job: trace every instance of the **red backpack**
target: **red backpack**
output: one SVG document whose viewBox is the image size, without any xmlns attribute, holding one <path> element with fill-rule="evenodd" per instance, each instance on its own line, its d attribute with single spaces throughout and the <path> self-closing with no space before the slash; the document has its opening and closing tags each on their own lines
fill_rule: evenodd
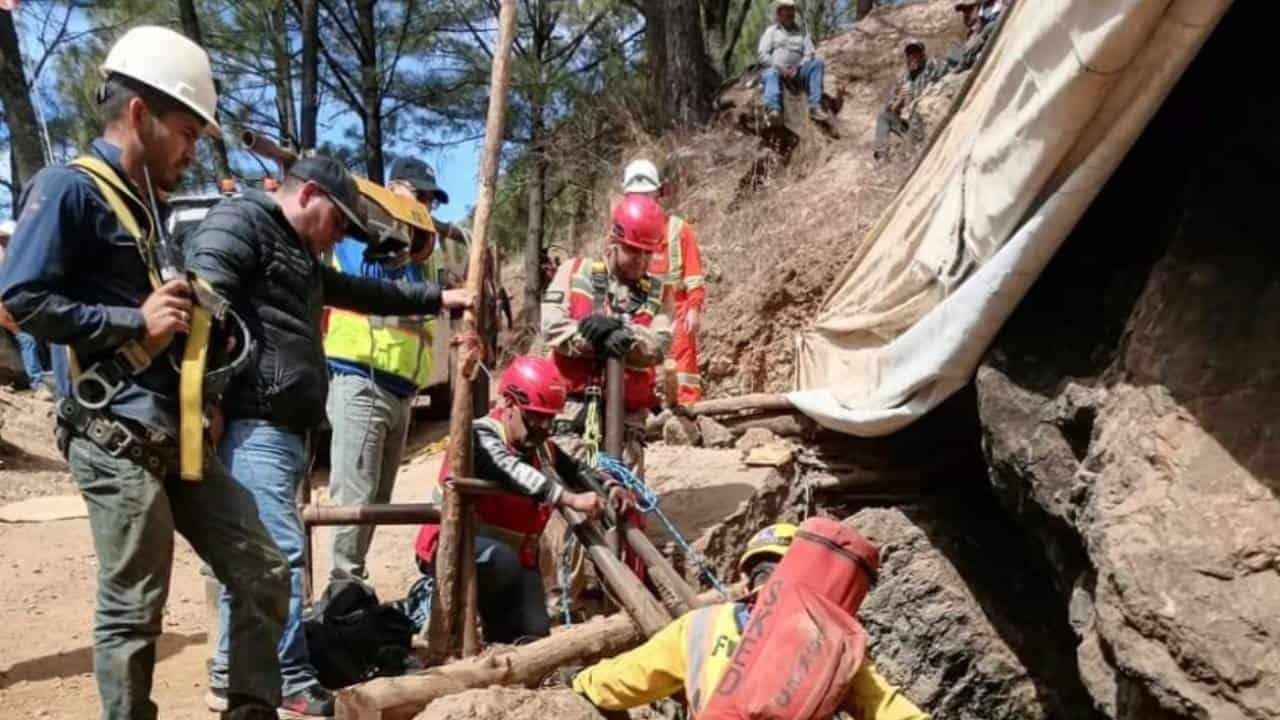
<svg viewBox="0 0 1280 720">
<path fill-rule="evenodd" d="M 877 548 L 851 528 L 826 518 L 812 518 L 801 525 L 787 552 L 760 592 L 729 666 L 697 720 L 803 720 L 832 717 L 846 699 L 855 674 L 865 656 L 867 636 L 854 616 L 880 569 Z"/>
</svg>

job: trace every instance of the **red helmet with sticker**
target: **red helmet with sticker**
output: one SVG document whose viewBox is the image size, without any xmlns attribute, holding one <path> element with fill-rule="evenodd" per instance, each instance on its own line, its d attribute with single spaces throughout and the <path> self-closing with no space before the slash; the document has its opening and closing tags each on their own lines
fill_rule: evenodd
<svg viewBox="0 0 1280 720">
<path fill-rule="evenodd" d="M 502 374 L 500 381 L 500 393 L 505 397 L 509 397 L 523 410 L 551 415 L 555 415 L 562 411 L 565 405 L 567 394 L 567 385 L 554 363 L 550 359 L 525 355 L 515 358 Z"/>
<path fill-rule="evenodd" d="M 645 252 L 658 252 L 663 247 L 667 219 L 664 211 L 657 201 L 647 194 L 628 194 L 614 207 L 612 213 L 613 227 L 611 237 L 612 241 L 630 246 Z"/>
</svg>

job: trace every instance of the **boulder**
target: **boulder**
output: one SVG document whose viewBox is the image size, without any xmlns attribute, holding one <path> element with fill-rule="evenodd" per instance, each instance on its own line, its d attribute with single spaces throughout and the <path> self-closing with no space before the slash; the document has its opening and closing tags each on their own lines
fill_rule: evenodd
<svg viewBox="0 0 1280 720">
<path fill-rule="evenodd" d="M 662 427 L 662 439 L 666 444 L 676 446 L 690 446 L 697 445 L 701 439 L 697 425 L 687 418 L 679 416 L 671 416 Z"/>
<path fill-rule="evenodd" d="M 1074 640 L 1064 621 L 1055 622 L 1047 611 L 1059 604 L 1039 564 L 1022 552 L 1016 529 L 1002 521 L 994 500 L 958 499 L 922 509 L 865 509 L 845 521 L 880 547 L 881 563 L 880 578 L 857 614 L 871 637 L 870 656 L 880 672 L 915 703 L 935 717 L 1023 720 L 1091 717 L 1088 700 L 1072 668 Z"/>
<path fill-rule="evenodd" d="M 1004 329 L 975 381 L 990 481 L 1002 504 L 1044 550 L 1080 645 L 1076 665 L 1097 709 L 1116 720 L 1191 718 L 1280 718 L 1280 452 L 1274 415 L 1280 399 L 1280 252 L 1269 238 L 1273 198 L 1265 188 L 1273 168 L 1280 166 L 1280 141 L 1266 130 L 1280 111 L 1280 94 L 1272 86 L 1237 103 L 1231 117 L 1198 119 L 1198 110 L 1235 97 L 1221 82 L 1267 34 L 1257 7 L 1234 5 L 1164 106 Z"/>
<path fill-rule="evenodd" d="M 779 441 L 777 437 L 772 431 L 765 428 L 750 428 L 744 432 L 742 436 L 738 439 L 735 447 L 744 453 L 748 453 L 753 449 L 773 444 Z"/>
<path fill-rule="evenodd" d="M 702 439 L 702 443 L 705 447 L 720 448 L 726 448 L 733 445 L 733 436 L 730 430 L 712 418 L 705 416 L 697 417 L 697 427 Z"/>
</svg>

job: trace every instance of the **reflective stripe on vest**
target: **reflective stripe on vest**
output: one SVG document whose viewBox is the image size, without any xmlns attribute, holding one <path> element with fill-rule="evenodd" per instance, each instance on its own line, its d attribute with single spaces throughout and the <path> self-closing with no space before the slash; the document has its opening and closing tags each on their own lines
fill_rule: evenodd
<svg viewBox="0 0 1280 720">
<path fill-rule="evenodd" d="M 682 282 L 683 270 L 683 249 L 680 237 L 684 226 L 683 218 L 673 215 L 669 218 L 668 237 L 668 262 L 666 282 L 674 287 L 679 288 Z"/>
<path fill-rule="evenodd" d="M 328 326 L 324 339 L 324 349 L 327 357 L 354 363 L 400 378 L 421 387 L 429 381 L 433 367 L 432 345 L 435 319 L 415 320 L 393 316 L 372 318 L 356 312 L 330 307 Z M 333 266 L 341 271 L 350 273 L 349 269 L 343 268 L 335 254 Z"/>
<path fill-rule="evenodd" d="M 737 624 L 736 615 L 738 605 L 734 603 L 723 603 L 691 611 L 685 642 L 685 685 L 686 697 L 695 717 L 702 711 L 731 664 L 732 656 L 741 638 L 741 631 Z"/>
</svg>

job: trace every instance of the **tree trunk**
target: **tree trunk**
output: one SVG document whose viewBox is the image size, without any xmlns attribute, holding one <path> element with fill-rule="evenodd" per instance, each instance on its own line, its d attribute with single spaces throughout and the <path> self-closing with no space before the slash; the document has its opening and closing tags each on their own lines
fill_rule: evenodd
<svg viewBox="0 0 1280 720">
<path fill-rule="evenodd" d="M 737 44 L 741 37 L 747 16 L 751 10 L 752 4 L 751 0 L 742 0 L 738 12 L 730 29 L 720 62 L 719 68 L 722 79 L 729 77 L 733 69 L 733 57 Z"/>
<path fill-rule="evenodd" d="M 664 0 L 643 0 L 646 40 L 646 57 L 648 62 L 650 90 L 649 97 L 659 100 L 655 108 L 654 121 L 658 127 L 667 127 L 669 114 L 667 108 L 661 100 L 664 96 L 665 79 L 667 70 L 666 41 L 666 28 Z"/>
<path fill-rule="evenodd" d="M 864 18 L 870 13 L 874 6 L 874 0 L 856 0 L 854 17 L 855 21 Z"/>
<path fill-rule="evenodd" d="M 696 0 L 662 0 L 665 22 L 665 76 L 660 97 L 667 116 L 666 126 L 681 129 L 691 129 L 703 126 L 710 120 L 712 111 L 712 98 L 718 83 L 708 58 L 704 41 L 699 7 Z"/>
<path fill-rule="evenodd" d="M 270 43 L 272 49 L 275 73 L 275 96 L 282 140 L 288 140 L 293 148 L 298 146 L 298 136 L 292 85 L 291 51 L 289 41 L 285 0 L 275 0 L 270 10 Z"/>
<path fill-rule="evenodd" d="M 730 0 L 702 0 L 701 7 L 705 41 L 705 49 L 716 73 L 723 77 L 727 71 L 722 62 L 729 40 Z"/>
<path fill-rule="evenodd" d="M 317 141 L 318 107 L 318 0 L 302 0 L 301 22 L 302 48 L 300 146 L 304 151 L 315 148 Z"/>
<path fill-rule="evenodd" d="M 31 100 L 12 12 L 0 11 L 0 97 L 5 109 L 5 118 L 9 131 L 10 147 L 17 173 L 11 178 L 15 202 L 21 188 L 45 163 L 35 112 Z"/>
<path fill-rule="evenodd" d="M 204 45 L 198 15 L 195 7 L 194 0 L 179 0 L 180 19 L 184 34 L 195 43 L 203 47 Z M 212 142 L 215 172 L 219 180 L 232 177 L 227 148 L 223 138 L 220 134 Z"/>
<path fill-rule="evenodd" d="M 375 0 L 360 0 L 357 4 L 357 19 L 362 59 L 360 90 L 364 113 L 364 147 L 368 177 L 379 184 L 384 181 L 384 159 L 382 145 L 382 116 L 380 78 L 378 65 L 376 32 L 374 13 Z"/>
<path fill-rule="evenodd" d="M 544 289 L 541 268 L 541 261 L 544 233 L 547 167 L 547 160 L 545 152 L 545 111 L 540 101 L 531 103 L 531 142 L 529 146 L 532 166 L 529 174 L 527 200 L 528 208 L 524 262 L 527 276 L 522 323 L 527 327 L 536 328 L 540 327 L 540 300 Z"/>
</svg>

